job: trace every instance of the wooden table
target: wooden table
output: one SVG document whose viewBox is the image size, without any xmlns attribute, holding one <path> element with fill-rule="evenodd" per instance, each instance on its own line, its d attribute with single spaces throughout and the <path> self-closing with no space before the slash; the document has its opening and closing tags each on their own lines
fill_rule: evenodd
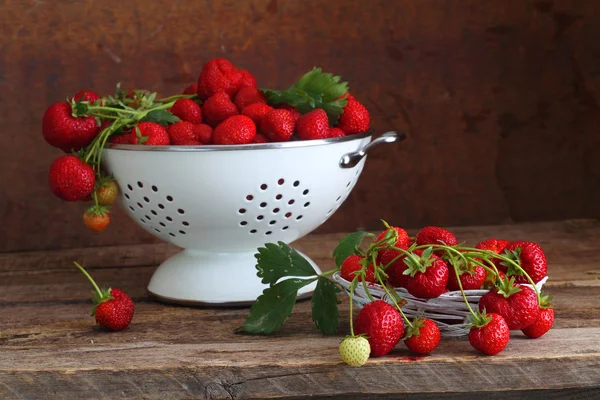
<svg viewBox="0 0 600 400">
<path fill-rule="evenodd" d="M 481 238 L 493 237 L 535 240 L 545 249 L 549 262 L 548 291 L 554 296 L 557 315 L 554 329 L 541 339 L 531 340 L 518 333 L 514 334 L 506 350 L 493 358 L 475 353 L 466 340 L 443 340 L 436 352 L 429 357 L 414 357 L 401 345 L 385 358 L 373 358 L 362 368 L 346 367 L 337 353 L 340 338 L 348 329 L 343 322 L 337 337 L 325 337 L 314 329 L 310 316 L 310 302 L 298 303 L 293 315 L 280 333 L 272 337 L 237 335 L 232 332 L 245 319 L 248 309 L 209 309 L 164 305 L 147 296 L 145 287 L 156 265 L 177 249 L 166 245 L 146 245 L 0 254 L 0 399 L 135 399 L 208 398 L 221 399 L 271 397 L 300 399 L 309 396 L 338 398 L 361 394 L 361 398 L 393 398 L 436 399 L 483 395 L 486 399 L 541 398 L 600 398 L 600 223 L 594 219 L 558 222 L 499 226 L 458 228 L 454 230 L 460 238 L 472 243 Z M 72 265 L 73 259 L 82 262 L 100 282 L 124 289 L 136 301 L 136 313 L 132 324 L 125 332 L 109 333 L 95 327 L 88 298 L 91 286 Z M 313 235 L 299 241 L 296 246 L 317 261 L 323 269 L 332 267 L 331 252 L 340 235 Z M 344 297 L 341 320 L 347 321 L 347 301 Z"/>
</svg>

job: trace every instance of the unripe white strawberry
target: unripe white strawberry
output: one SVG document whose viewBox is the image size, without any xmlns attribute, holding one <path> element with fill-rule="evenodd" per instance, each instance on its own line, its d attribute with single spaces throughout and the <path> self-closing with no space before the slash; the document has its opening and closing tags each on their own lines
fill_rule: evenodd
<svg viewBox="0 0 600 400">
<path fill-rule="evenodd" d="M 371 352 L 370 345 L 367 339 L 362 336 L 348 336 L 342 340 L 339 349 L 340 355 L 345 363 L 351 366 L 363 366 L 367 361 Z"/>
</svg>

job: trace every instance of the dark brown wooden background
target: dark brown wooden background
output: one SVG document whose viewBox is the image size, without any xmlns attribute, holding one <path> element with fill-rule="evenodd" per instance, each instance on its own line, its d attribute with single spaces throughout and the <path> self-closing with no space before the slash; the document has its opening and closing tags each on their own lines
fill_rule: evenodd
<svg viewBox="0 0 600 400">
<path fill-rule="evenodd" d="M 146 242 L 154 240 L 119 212 L 113 215 L 114 222 L 104 234 L 88 233 L 81 225 L 82 204 L 62 204 L 47 188 L 47 167 L 60 153 L 46 145 L 41 136 L 41 116 L 48 105 L 85 88 L 110 93 L 116 82 L 169 94 L 176 93 L 196 78 L 204 61 L 214 57 L 225 57 L 255 73 L 262 87 L 284 87 L 315 64 L 344 76 L 351 84 L 352 90 L 371 110 L 376 130 L 402 129 L 410 136 L 402 145 L 382 147 L 369 160 L 363 176 L 345 205 L 321 228 L 321 232 L 377 227 L 379 217 L 403 226 L 481 224 L 580 217 L 600 217 L 600 120 L 598 100 L 600 93 L 600 0 L 529 1 L 521 0 L 317 0 L 91 1 L 3 1 L 0 6 L 0 251 Z"/>
</svg>

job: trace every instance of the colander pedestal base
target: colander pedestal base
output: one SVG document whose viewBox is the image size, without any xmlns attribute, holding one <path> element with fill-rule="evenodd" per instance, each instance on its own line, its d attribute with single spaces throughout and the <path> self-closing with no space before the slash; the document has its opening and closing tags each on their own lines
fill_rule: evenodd
<svg viewBox="0 0 600 400">
<path fill-rule="evenodd" d="M 262 284 L 256 273 L 256 260 L 254 256 L 256 251 L 247 252 L 217 253 L 186 249 L 163 262 L 158 268 L 152 277 L 147 290 L 160 301 L 190 305 L 227 306 L 251 305 L 267 286 Z M 316 283 L 312 283 L 301 289 L 298 294 L 299 298 L 309 297 L 315 289 Z M 315 263 L 305 255 L 299 252 L 313 267 L 318 273 L 322 272 Z"/>
</svg>

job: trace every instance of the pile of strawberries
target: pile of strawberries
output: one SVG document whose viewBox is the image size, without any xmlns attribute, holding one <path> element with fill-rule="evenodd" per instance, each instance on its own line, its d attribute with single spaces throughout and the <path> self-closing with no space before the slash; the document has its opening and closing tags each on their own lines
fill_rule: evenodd
<svg viewBox="0 0 600 400">
<path fill-rule="evenodd" d="M 179 145 L 186 146 L 213 145 L 242 145 L 246 144 L 335 138 L 367 132 L 370 128 L 370 115 L 366 108 L 349 93 L 347 82 L 341 82 L 339 77 L 324 73 L 318 67 L 311 70 L 286 90 L 259 89 L 255 77 L 248 71 L 236 68 L 230 61 L 222 58 L 207 61 L 199 75 L 198 82 L 186 88 L 182 94 L 158 99 L 156 94 L 143 90 L 122 91 L 119 84 L 114 95 L 103 97 L 91 91 L 82 91 L 65 101 L 53 104 L 45 112 L 42 123 L 42 133 L 48 144 L 68 154 L 58 158 L 50 167 L 49 182 L 52 192 L 64 201 L 94 201 L 84 214 L 84 224 L 95 232 L 103 231 L 110 222 L 110 208 L 118 196 L 118 185 L 112 177 L 106 175 L 102 168 L 102 151 L 107 145 L 124 144 L 151 146 Z"/>
<path fill-rule="evenodd" d="M 425 299 L 435 298 L 448 291 L 460 291 L 471 314 L 470 343 L 476 349 L 491 356 L 502 351 L 509 342 L 511 330 L 520 330 L 529 338 L 539 338 L 551 329 L 554 321 L 554 311 L 550 303 L 550 297 L 543 295 L 534 285 L 547 275 L 547 260 L 539 244 L 525 241 L 512 242 L 492 238 L 478 243 L 474 248 L 461 245 L 453 233 L 441 227 L 424 227 L 414 238 L 410 238 L 403 228 L 385 226 L 388 228 L 380 234 L 366 252 L 351 255 L 342 262 L 340 273 L 342 278 L 351 283 L 350 290 L 351 297 L 357 284 L 362 284 L 368 293 L 369 283 L 381 285 L 393 304 L 370 297 L 372 301 L 363 307 L 353 322 L 351 313 L 351 334 L 341 342 L 340 352 L 344 360 L 351 365 L 363 365 L 370 356 L 382 356 L 390 352 L 402 338 L 410 350 L 420 354 L 430 353 L 438 346 L 441 336 L 437 324 L 429 318 L 419 317 L 409 320 L 402 311 L 402 306 L 407 303 L 397 295 L 395 288 L 402 287 L 413 296 Z M 478 310 L 472 310 L 463 291 L 470 289 L 490 289 L 480 300 Z"/>
</svg>

